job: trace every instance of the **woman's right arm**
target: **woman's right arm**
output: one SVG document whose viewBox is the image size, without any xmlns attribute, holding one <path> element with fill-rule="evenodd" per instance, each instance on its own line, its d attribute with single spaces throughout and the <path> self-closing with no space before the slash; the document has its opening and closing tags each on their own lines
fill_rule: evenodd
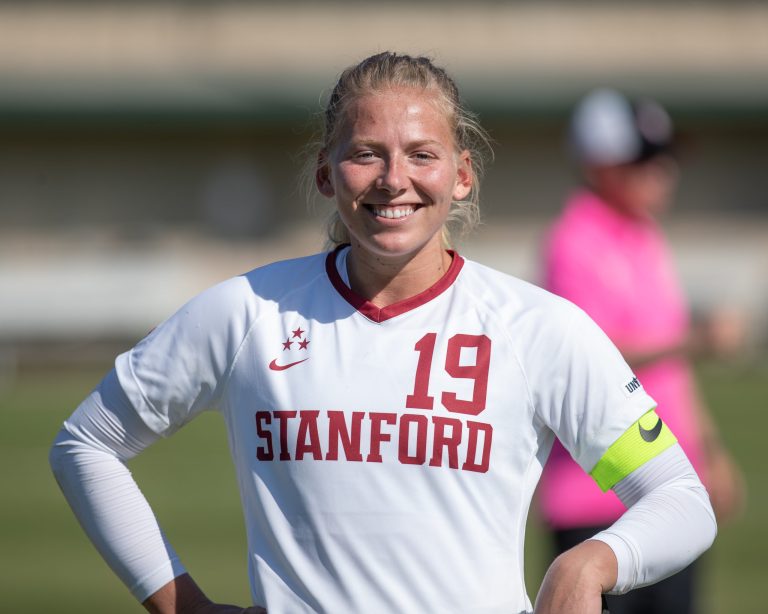
<svg viewBox="0 0 768 614">
<path fill-rule="evenodd" d="M 149 429 L 132 407 L 121 387 L 113 369 L 61 427 L 50 451 L 50 461 L 53 472 L 72 510 L 88 536 L 108 564 L 134 595 L 151 612 L 199 611 L 204 612 L 242 612 L 242 608 L 213 605 L 192 580 L 162 532 L 156 518 L 125 463 L 161 437 Z"/>
<path fill-rule="evenodd" d="M 113 369 L 61 427 L 50 451 L 50 461 L 53 472 L 65 497 L 85 532 L 108 564 L 139 601 L 143 601 L 162 586 L 185 571 L 178 557 L 162 533 L 153 512 L 124 463 L 157 440 L 159 436 L 147 427 L 131 406 L 121 387 Z"/>
</svg>

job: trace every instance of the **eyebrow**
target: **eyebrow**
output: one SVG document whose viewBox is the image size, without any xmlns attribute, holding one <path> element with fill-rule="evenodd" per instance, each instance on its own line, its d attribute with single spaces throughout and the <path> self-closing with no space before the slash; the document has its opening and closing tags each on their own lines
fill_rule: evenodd
<svg viewBox="0 0 768 614">
<path fill-rule="evenodd" d="M 433 139 L 419 139 L 408 144 L 410 148 L 417 147 L 415 148 L 431 145 L 435 145 L 444 148 L 443 142 Z M 374 139 L 360 139 L 362 140 L 353 141 L 350 145 L 357 146 L 374 146 L 379 145 L 382 143 Z"/>
</svg>

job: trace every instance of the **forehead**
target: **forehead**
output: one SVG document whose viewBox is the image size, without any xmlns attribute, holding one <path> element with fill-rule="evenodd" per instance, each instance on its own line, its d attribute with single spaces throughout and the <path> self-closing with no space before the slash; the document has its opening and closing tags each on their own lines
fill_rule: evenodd
<svg viewBox="0 0 768 614">
<path fill-rule="evenodd" d="M 356 97 L 347 104 L 341 119 L 343 127 L 342 138 L 383 131 L 402 132 L 406 129 L 410 132 L 420 132 L 421 136 L 439 140 L 453 140 L 450 116 L 439 93 L 433 90 L 416 88 L 392 88 L 383 90 L 372 91 Z"/>
</svg>

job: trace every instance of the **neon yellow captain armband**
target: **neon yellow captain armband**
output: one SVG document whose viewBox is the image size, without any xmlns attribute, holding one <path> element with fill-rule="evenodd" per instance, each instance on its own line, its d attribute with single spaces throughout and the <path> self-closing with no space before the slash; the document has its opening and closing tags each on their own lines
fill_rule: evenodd
<svg viewBox="0 0 768 614">
<path fill-rule="evenodd" d="M 646 413 L 634 423 L 612 444 L 590 472 L 590 474 L 603 491 L 607 491 L 620 481 L 639 467 L 676 443 L 677 439 L 656 413 L 654 408 Z"/>
</svg>

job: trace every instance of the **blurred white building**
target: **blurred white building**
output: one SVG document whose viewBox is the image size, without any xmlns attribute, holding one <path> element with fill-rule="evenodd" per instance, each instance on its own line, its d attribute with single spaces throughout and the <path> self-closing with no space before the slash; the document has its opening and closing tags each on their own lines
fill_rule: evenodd
<svg viewBox="0 0 768 614">
<path fill-rule="evenodd" d="M 751 2 L 664 3 L 660 2 L 344 2 L 157 2 L 0 2 L 0 346 L 75 340 L 136 339 L 202 287 L 261 263 L 319 249 L 321 210 L 309 210 L 297 182 L 304 144 L 312 138 L 320 100 L 342 68 L 368 54 L 387 49 L 431 55 L 450 70 L 497 143 L 483 188 L 484 230 L 463 248 L 468 254 L 508 272 L 536 280 L 536 249 L 542 228 L 558 209 L 573 178 L 562 142 L 567 113 L 577 98 L 591 86 L 606 84 L 656 97 L 672 111 L 682 142 L 683 181 L 677 206 L 667 220 L 685 282 L 696 304 L 734 306 L 751 313 L 757 342 L 768 334 L 768 4 Z"/>
</svg>

